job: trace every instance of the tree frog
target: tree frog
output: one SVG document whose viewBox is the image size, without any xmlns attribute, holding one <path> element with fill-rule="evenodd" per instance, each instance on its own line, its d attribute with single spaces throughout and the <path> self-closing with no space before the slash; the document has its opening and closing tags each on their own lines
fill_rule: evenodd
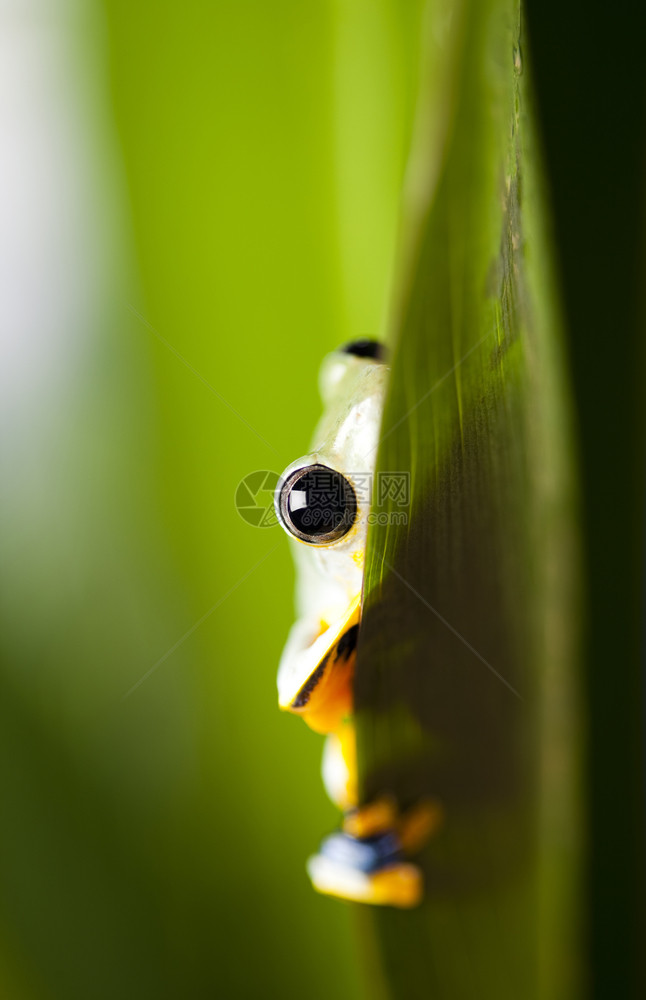
<svg viewBox="0 0 646 1000">
<path fill-rule="evenodd" d="M 421 900 L 423 889 L 421 869 L 406 858 L 421 847 L 438 822 L 438 806 L 426 801 L 402 814 L 390 795 L 359 805 L 357 787 L 355 733 L 353 714 L 353 675 L 360 620 L 365 549 L 370 507 L 370 494 L 388 371 L 384 347 L 374 340 L 355 341 L 325 356 L 318 381 L 325 410 L 314 434 L 310 452 L 287 467 L 278 484 L 274 500 L 278 519 L 292 540 L 297 573 L 297 620 L 291 630 L 278 667 L 279 708 L 301 715 L 311 729 L 326 736 L 322 766 L 323 781 L 330 798 L 345 812 L 341 829 L 323 840 L 318 853 L 308 860 L 308 871 L 314 887 L 322 893 L 369 903 L 411 908 Z"/>
</svg>

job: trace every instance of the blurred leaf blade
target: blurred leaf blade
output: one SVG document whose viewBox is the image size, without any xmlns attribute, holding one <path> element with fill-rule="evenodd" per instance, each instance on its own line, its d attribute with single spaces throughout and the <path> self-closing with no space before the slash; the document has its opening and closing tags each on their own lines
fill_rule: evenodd
<svg viewBox="0 0 646 1000">
<path fill-rule="evenodd" d="M 339 4 L 192 2 L 184 6 L 119 0 L 25 0 L 1 13 L 8 99 L 0 109 L 9 176 L 2 190 L 3 311 L 12 339 L 3 385 L 3 667 L 0 681 L 3 807 L 0 923 L 7 928 L 0 970 L 6 995 L 48 998 L 300 995 L 357 997 L 362 973 L 350 931 L 350 914 L 311 893 L 303 862 L 335 815 L 319 783 L 320 744 L 299 722 L 276 711 L 275 672 L 292 616 L 293 568 L 282 532 L 253 530 L 237 513 L 232 497 L 242 477 L 255 470 L 280 469 L 303 450 L 319 412 L 315 377 L 322 355 L 346 339 L 378 328 L 390 264 L 415 62 L 416 1 L 400 23 L 393 0 Z M 315 979 L 309 975 L 323 953 L 326 959 Z M 293 386 L 303 387 L 295 414 Z"/>
</svg>

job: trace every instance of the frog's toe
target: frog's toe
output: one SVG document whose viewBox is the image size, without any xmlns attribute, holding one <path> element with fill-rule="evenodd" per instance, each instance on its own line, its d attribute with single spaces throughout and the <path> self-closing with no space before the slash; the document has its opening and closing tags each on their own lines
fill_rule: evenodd
<svg viewBox="0 0 646 1000">
<path fill-rule="evenodd" d="M 395 828 L 398 820 L 398 810 L 395 800 L 389 796 L 383 796 L 365 805 L 347 811 L 344 817 L 343 824 L 344 832 L 356 838 L 363 838 L 376 835 Z"/>
<path fill-rule="evenodd" d="M 374 837 L 356 838 L 344 832 L 335 833 L 323 841 L 319 854 L 309 859 L 308 872 L 315 888 L 322 893 L 354 901 L 405 908 L 416 906 L 421 900 L 423 893 L 423 880 L 420 868 L 402 860 L 399 840 L 394 832 L 390 831 Z"/>
<path fill-rule="evenodd" d="M 435 834 L 442 825 L 444 818 L 444 810 L 439 800 L 425 799 L 416 804 L 400 817 L 398 827 L 399 837 L 402 850 L 408 854 L 415 854 L 421 849 L 431 836 Z"/>
</svg>

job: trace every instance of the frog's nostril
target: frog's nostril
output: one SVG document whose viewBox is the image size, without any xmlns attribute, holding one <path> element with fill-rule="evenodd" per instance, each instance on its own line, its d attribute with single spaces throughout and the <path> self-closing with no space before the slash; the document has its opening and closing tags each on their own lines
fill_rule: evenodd
<svg viewBox="0 0 646 1000">
<path fill-rule="evenodd" d="M 388 354 L 386 346 L 378 341 L 370 339 L 359 339 L 348 343 L 339 348 L 339 352 L 351 354 L 358 357 L 367 358 L 383 362 L 387 360 Z"/>
</svg>

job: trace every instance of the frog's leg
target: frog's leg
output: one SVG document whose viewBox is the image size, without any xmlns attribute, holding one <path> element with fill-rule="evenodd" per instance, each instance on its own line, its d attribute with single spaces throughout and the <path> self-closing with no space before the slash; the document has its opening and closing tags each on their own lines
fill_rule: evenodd
<svg viewBox="0 0 646 1000">
<path fill-rule="evenodd" d="M 301 715 L 309 727 L 320 733 L 335 732 L 352 712 L 352 685 L 360 609 L 358 597 L 342 617 L 331 623 L 312 621 L 306 618 L 299 619 L 292 628 L 280 663 L 278 679 L 279 703 L 281 709 Z"/>
<path fill-rule="evenodd" d="M 398 819 L 398 811 L 394 799 L 389 796 L 383 796 L 361 807 L 358 804 L 355 728 L 351 716 L 344 721 L 342 726 L 328 736 L 325 743 L 322 762 L 322 775 L 325 787 L 329 797 L 344 813 L 343 830 L 352 836 L 362 838 L 374 835 L 396 827 Z"/>
<path fill-rule="evenodd" d="M 419 904 L 423 894 L 423 878 L 420 868 L 404 859 L 404 855 L 418 851 L 439 824 L 441 817 L 438 804 L 428 801 L 421 802 L 401 815 L 394 799 L 385 795 L 361 807 L 357 806 L 356 743 L 353 719 L 347 716 L 340 727 L 327 737 L 323 758 L 323 779 L 330 798 L 345 812 L 342 830 L 325 839 L 317 855 L 309 859 L 308 872 L 315 888 L 321 893 L 355 901 L 407 908 Z"/>
<path fill-rule="evenodd" d="M 356 838 L 373 837 L 391 830 L 396 830 L 404 850 L 411 854 L 420 849 L 432 833 L 436 831 L 442 820 L 442 809 L 437 801 L 425 799 L 401 814 L 394 798 L 389 795 L 383 795 L 362 806 L 358 806 L 355 726 L 351 717 L 347 717 L 339 729 L 327 737 L 323 753 L 322 768 L 323 781 L 330 799 L 344 812 L 343 831 Z"/>
<path fill-rule="evenodd" d="M 353 812 L 344 825 L 361 814 L 364 830 L 370 816 L 380 829 L 363 836 L 352 835 L 344 829 L 326 838 L 322 843 L 318 854 L 308 860 L 308 872 L 315 888 L 321 893 L 355 901 L 406 908 L 416 906 L 423 897 L 423 876 L 420 868 L 406 859 L 406 854 L 416 852 L 437 827 L 441 818 L 438 806 L 433 803 L 421 803 L 399 817 L 392 803 L 382 799 L 369 804 L 360 812 Z M 391 817 L 396 816 L 391 826 L 387 817 Z"/>
<path fill-rule="evenodd" d="M 404 859 L 404 851 L 414 852 L 428 835 L 429 822 L 422 807 L 400 816 L 394 800 L 384 797 L 358 807 L 355 727 L 353 717 L 353 678 L 359 611 L 355 604 L 343 619 L 313 634 L 308 623 L 299 623 L 289 646 L 281 677 L 282 707 L 301 715 L 311 728 L 327 735 L 323 763 L 323 779 L 330 798 L 346 813 L 342 830 L 325 839 L 318 854 L 309 860 L 308 870 L 315 888 L 320 892 L 352 900 L 410 908 L 420 901 L 423 891 L 422 870 Z"/>
<path fill-rule="evenodd" d="M 322 762 L 322 778 L 329 798 L 345 813 L 356 808 L 357 798 L 356 745 L 354 726 L 351 717 L 347 717 L 338 729 L 327 736 L 324 747 Z"/>
</svg>

